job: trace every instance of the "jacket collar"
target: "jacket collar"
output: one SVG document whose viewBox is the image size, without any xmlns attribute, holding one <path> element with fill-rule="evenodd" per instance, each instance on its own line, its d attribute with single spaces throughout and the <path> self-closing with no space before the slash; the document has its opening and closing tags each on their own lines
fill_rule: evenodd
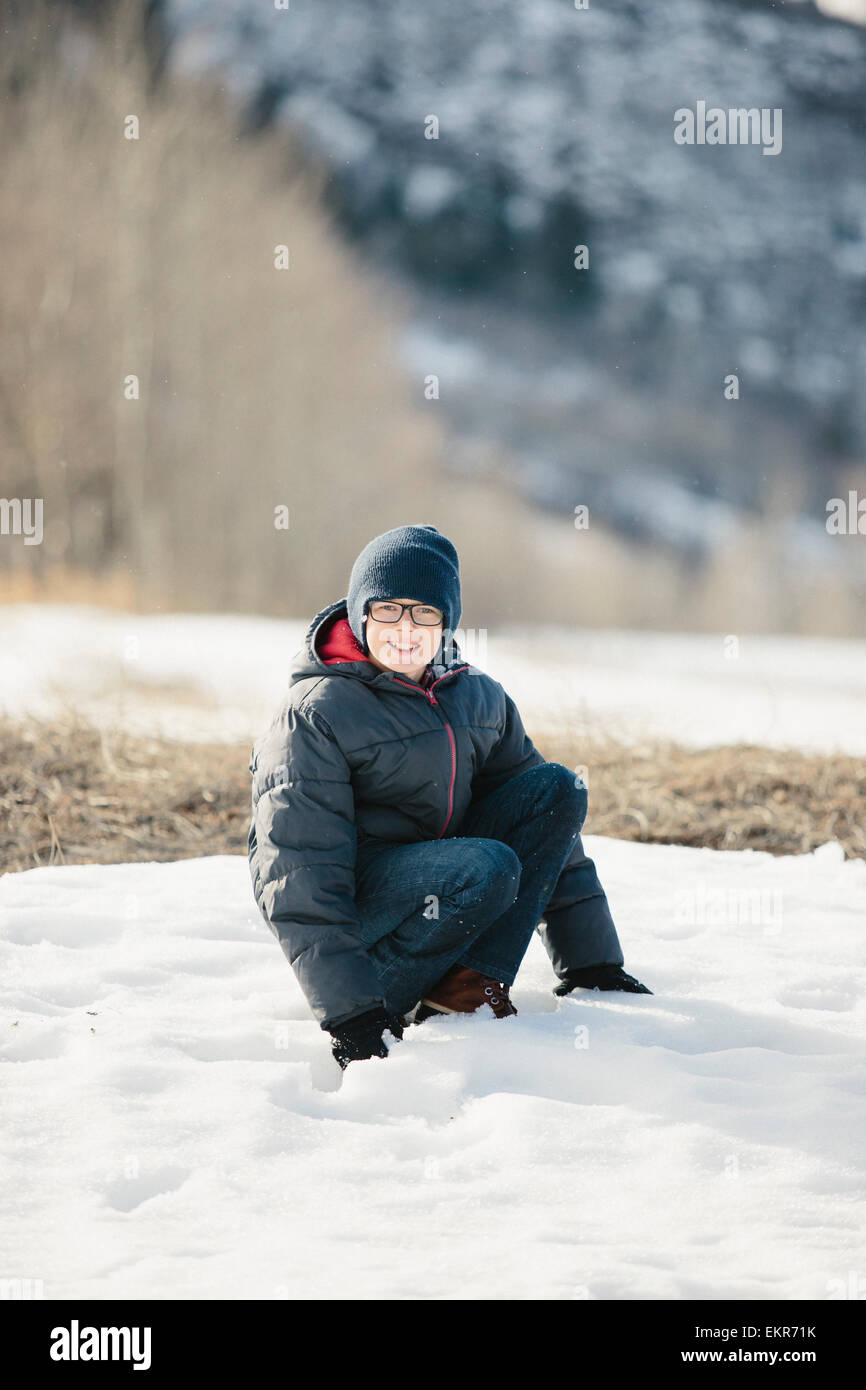
<svg viewBox="0 0 866 1390">
<path fill-rule="evenodd" d="M 302 646 L 293 659 L 290 672 L 290 683 L 314 675 L 336 674 L 358 678 L 369 684 L 409 691 L 410 687 L 401 683 L 405 678 L 376 666 L 362 650 L 348 622 L 347 598 L 343 597 L 328 605 L 316 615 L 307 629 Z M 416 683 L 419 687 L 468 668 L 453 637 L 448 646 L 440 651 L 439 659 L 428 664 L 424 681 Z"/>
<path fill-rule="evenodd" d="M 358 661 L 370 661 L 369 657 L 364 653 L 352 630 L 347 617 L 336 615 L 323 622 L 314 637 L 314 649 L 326 666 L 336 663 Z"/>
</svg>

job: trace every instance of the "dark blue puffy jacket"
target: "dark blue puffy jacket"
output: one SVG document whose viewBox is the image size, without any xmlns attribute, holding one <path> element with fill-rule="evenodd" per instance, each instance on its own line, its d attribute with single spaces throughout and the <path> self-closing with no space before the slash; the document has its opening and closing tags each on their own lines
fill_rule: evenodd
<svg viewBox="0 0 866 1390">
<path fill-rule="evenodd" d="M 453 639 L 434 666 L 428 687 L 377 667 L 362 652 L 347 624 L 345 597 L 329 605 L 314 618 L 291 665 L 289 689 L 270 726 L 251 751 L 252 815 L 247 846 L 255 900 L 293 968 L 314 1015 L 324 1030 L 384 1002 L 377 975 L 362 940 L 354 897 L 356 846 L 366 836 L 403 843 L 457 835 L 469 805 L 528 768 L 545 761 L 524 730 L 518 710 L 499 682 L 463 659 Z M 579 836 L 548 906 L 540 932 L 558 977 L 571 968 L 606 962 L 622 965 L 623 956 L 604 892 Z"/>
</svg>

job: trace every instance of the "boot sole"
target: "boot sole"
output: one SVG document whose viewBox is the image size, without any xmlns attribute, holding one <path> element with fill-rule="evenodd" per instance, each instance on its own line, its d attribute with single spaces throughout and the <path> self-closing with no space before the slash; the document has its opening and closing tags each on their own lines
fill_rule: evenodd
<svg viewBox="0 0 866 1390">
<path fill-rule="evenodd" d="M 468 1015 L 479 1011 L 485 1006 L 481 1005 L 475 1010 L 457 1010 L 443 1006 L 430 1006 L 425 999 L 418 1007 L 413 1018 L 413 1023 L 418 1024 L 438 1014 L 455 1015 L 464 1014 Z M 517 1015 L 516 1006 L 512 1012 L 494 1016 L 498 1018 L 503 1018 Z"/>
<path fill-rule="evenodd" d="M 444 1006 L 432 1005 L 425 999 L 421 1003 L 416 1010 L 413 1019 L 413 1023 L 418 1024 L 438 1014 L 454 1014 L 459 1011 Z"/>
</svg>

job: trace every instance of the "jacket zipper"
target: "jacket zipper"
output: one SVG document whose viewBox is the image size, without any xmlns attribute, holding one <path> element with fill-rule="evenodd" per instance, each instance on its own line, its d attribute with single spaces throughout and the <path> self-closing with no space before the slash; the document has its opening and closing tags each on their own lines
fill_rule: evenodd
<svg viewBox="0 0 866 1390">
<path fill-rule="evenodd" d="M 456 775 L 456 745 L 452 728 L 442 714 L 442 719 L 449 737 L 451 749 L 452 764 L 449 788 L 448 813 L 444 824 L 437 838 L 441 838 L 451 818 L 453 810 L 453 792 Z M 424 688 L 411 685 L 395 676 L 394 680 L 415 692 L 427 696 L 431 705 L 437 706 L 441 712 L 441 706 L 432 693 L 432 687 L 449 676 L 461 670 L 468 669 L 468 665 L 457 667 L 431 683 L 430 687 Z"/>
</svg>

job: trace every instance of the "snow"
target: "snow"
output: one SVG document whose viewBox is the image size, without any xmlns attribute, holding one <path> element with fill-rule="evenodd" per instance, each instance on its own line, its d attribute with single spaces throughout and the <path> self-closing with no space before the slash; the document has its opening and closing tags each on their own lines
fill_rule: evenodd
<svg viewBox="0 0 866 1390">
<path fill-rule="evenodd" d="M 825 1299 L 863 1265 L 866 982 L 861 942 L 866 904 L 866 861 L 847 861 L 835 843 L 797 858 L 644 845 L 586 837 L 613 906 L 630 969 L 656 992 L 651 996 L 587 993 L 560 999 L 542 942 L 535 936 L 512 991 L 519 1016 L 437 1018 L 407 1031 L 388 1056 L 339 1070 L 280 949 L 255 907 L 244 855 L 155 864 L 41 868 L 0 878 L 2 1244 L 6 1277 L 43 1279 L 45 1298 L 224 1298 Z"/>
<path fill-rule="evenodd" d="M 255 907 L 245 854 L 157 864 L 54 866 L 0 877 L 0 1027 L 3 1280 L 41 1280 L 45 1298 L 286 1298 L 827 1299 L 864 1269 L 864 1093 L 866 860 L 848 860 L 833 841 L 809 855 L 782 858 L 585 838 L 611 901 L 630 970 L 654 989 L 653 996 L 580 992 L 560 1000 L 541 939 L 534 937 L 512 992 L 519 1016 L 438 1018 L 409 1029 L 388 1057 L 339 1068 L 278 945 Z M 808 639 L 513 629 L 457 634 L 466 656 L 504 682 L 532 730 L 551 722 L 635 740 L 666 735 L 697 746 L 738 741 L 865 752 L 866 657 L 862 643 Z M 0 607 L 0 712 L 55 718 L 70 707 L 108 726 L 185 738 L 252 739 L 263 731 L 281 697 L 308 619 L 126 613 L 63 605 Z"/>
<path fill-rule="evenodd" d="M 866 645 L 862 641 L 726 634 L 682 634 L 604 630 L 473 630 L 468 612 L 457 636 L 465 657 L 501 681 L 515 699 L 528 727 L 538 730 L 570 720 L 577 732 L 605 733 L 631 742 L 664 737 L 699 747 L 745 742 L 823 752 L 866 753 Z M 290 665 L 311 617 L 281 620 L 242 615 L 134 614 L 77 605 L 19 604 L 0 608 L 0 712 L 52 716 L 71 706 L 101 724 L 185 739 L 253 741 L 267 727 L 286 687 Z"/>
</svg>

